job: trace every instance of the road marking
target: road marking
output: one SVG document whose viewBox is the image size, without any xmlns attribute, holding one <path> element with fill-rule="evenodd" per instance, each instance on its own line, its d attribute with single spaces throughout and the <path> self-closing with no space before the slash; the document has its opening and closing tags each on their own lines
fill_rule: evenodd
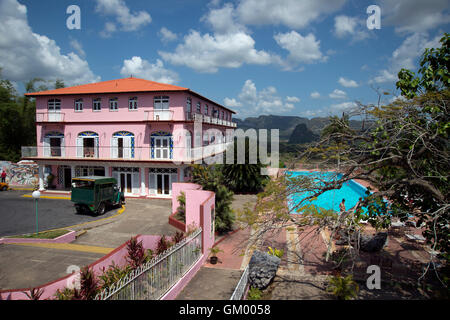
<svg viewBox="0 0 450 320">
<path fill-rule="evenodd" d="M 108 254 L 116 248 L 99 247 L 97 246 L 82 245 L 65 243 L 8 243 L 12 245 L 28 246 L 46 248 L 64 250 L 74 251 L 87 252 L 93 253 Z"/>
<path fill-rule="evenodd" d="M 70 197 L 66 197 L 62 196 L 61 197 L 53 196 L 47 196 L 43 195 L 45 196 L 40 196 L 40 198 L 53 199 L 59 199 L 68 200 L 72 199 Z M 32 195 L 24 195 L 21 197 L 32 198 Z"/>
</svg>

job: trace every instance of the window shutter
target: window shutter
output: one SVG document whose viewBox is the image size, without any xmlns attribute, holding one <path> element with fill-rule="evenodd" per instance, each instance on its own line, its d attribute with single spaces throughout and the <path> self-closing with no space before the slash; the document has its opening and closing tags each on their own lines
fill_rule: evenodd
<svg viewBox="0 0 450 320">
<path fill-rule="evenodd" d="M 46 137 L 45 137 L 43 141 L 43 145 L 44 157 L 50 157 L 50 138 Z"/>
<path fill-rule="evenodd" d="M 152 173 L 150 173 L 149 176 L 149 191 L 150 195 L 152 195 L 156 194 L 156 174 Z"/>
<path fill-rule="evenodd" d="M 111 140 L 111 158 L 115 159 L 118 158 L 118 141 L 117 137 L 112 137 Z"/>
<path fill-rule="evenodd" d="M 135 194 L 139 194 L 140 192 L 140 176 L 139 172 L 133 172 L 132 177 L 132 193 Z"/>
<path fill-rule="evenodd" d="M 65 157 L 65 140 L 63 136 L 61 139 L 61 156 L 64 157 Z"/>
<path fill-rule="evenodd" d="M 99 137 L 94 137 L 94 148 L 95 158 L 98 158 L 99 156 Z"/>
<path fill-rule="evenodd" d="M 124 158 L 128 159 L 131 158 L 131 137 L 124 137 L 123 141 L 124 145 Z"/>
<path fill-rule="evenodd" d="M 83 138 L 79 137 L 76 140 L 76 146 L 77 152 L 76 150 L 77 156 L 78 157 L 80 158 L 83 157 Z"/>
</svg>

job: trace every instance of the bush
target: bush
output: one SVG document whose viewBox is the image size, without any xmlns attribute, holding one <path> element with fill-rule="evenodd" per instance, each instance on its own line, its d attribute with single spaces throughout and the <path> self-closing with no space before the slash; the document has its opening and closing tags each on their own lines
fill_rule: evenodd
<svg viewBox="0 0 450 320">
<path fill-rule="evenodd" d="M 326 290 L 331 293 L 339 300 L 348 300 L 352 299 L 356 297 L 359 291 L 359 287 L 357 283 L 353 279 L 351 274 L 345 277 L 339 275 L 331 278 L 330 280 L 330 284 Z"/>
<path fill-rule="evenodd" d="M 129 262 L 132 269 L 135 269 L 144 263 L 146 257 L 145 256 L 145 251 L 143 247 L 142 241 L 138 242 L 137 237 L 133 237 L 128 241 L 127 245 L 128 257 L 126 258 L 127 262 Z"/>
<path fill-rule="evenodd" d="M 260 289 L 253 287 L 251 287 L 249 291 L 247 296 L 247 300 L 261 300 L 262 297 L 262 293 Z"/>
</svg>

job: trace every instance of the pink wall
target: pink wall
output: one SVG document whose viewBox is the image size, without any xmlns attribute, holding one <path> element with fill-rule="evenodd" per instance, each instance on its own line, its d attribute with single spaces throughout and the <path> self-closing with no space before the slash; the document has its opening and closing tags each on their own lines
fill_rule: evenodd
<svg viewBox="0 0 450 320">
<path fill-rule="evenodd" d="M 208 106 L 208 112 L 211 117 L 212 107 L 230 114 L 231 112 L 224 109 L 219 106 L 205 100 L 183 92 L 175 92 L 163 93 L 159 92 L 157 93 L 130 93 L 108 94 L 86 95 L 36 96 L 36 113 L 46 113 L 48 110 L 47 100 L 56 98 L 61 100 L 61 111 L 64 115 L 64 121 L 69 122 L 94 122 L 99 120 L 104 121 L 135 121 L 139 119 L 145 120 L 147 115 L 145 111 L 152 111 L 154 104 L 153 100 L 155 96 L 165 95 L 170 97 L 169 106 L 170 110 L 173 111 L 173 120 L 180 121 L 185 121 L 186 103 L 187 96 L 192 98 L 192 107 L 191 112 L 195 113 L 197 102 L 201 102 L 201 113 L 204 114 L 204 108 L 206 103 Z M 138 101 L 138 110 L 129 111 L 128 107 L 128 100 L 132 97 L 137 97 Z M 109 111 L 109 99 L 118 97 L 118 111 Z M 93 99 L 101 98 L 101 111 L 92 111 Z M 75 111 L 75 100 L 83 98 L 83 111 Z"/>
</svg>

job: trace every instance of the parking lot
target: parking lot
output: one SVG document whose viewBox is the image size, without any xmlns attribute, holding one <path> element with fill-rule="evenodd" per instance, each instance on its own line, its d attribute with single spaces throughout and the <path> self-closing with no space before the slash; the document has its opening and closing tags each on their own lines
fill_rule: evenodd
<svg viewBox="0 0 450 320">
<path fill-rule="evenodd" d="M 28 197 L 24 197 L 24 195 L 30 195 L 32 191 L 24 191 L 10 190 L 0 192 L 0 237 L 18 235 L 32 233 L 36 231 L 36 212 L 35 199 Z M 66 227 L 99 219 L 100 217 L 94 215 L 84 214 L 77 214 L 72 202 L 66 199 L 58 199 L 42 198 L 38 200 L 38 227 L 40 231 Z M 117 208 L 112 208 L 104 214 L 100 218 L 105 218 L 113 215 L 117 212 Z"/>
</svg>

